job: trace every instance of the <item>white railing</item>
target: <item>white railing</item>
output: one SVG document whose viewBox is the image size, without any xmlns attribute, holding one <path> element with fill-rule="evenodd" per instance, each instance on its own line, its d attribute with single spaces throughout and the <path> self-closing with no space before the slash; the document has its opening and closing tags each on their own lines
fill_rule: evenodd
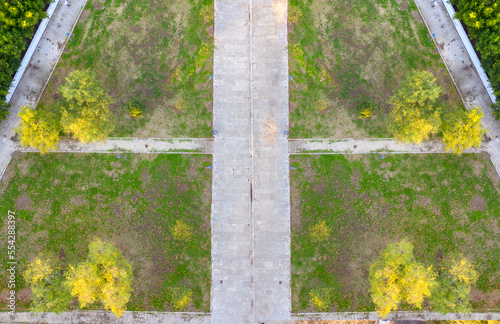
<svg viewBox="0 0 500 324">
<path fill-rule="evenodd" d="M 489 96 L 493 103 L 496 103 L 496 97 L 494 93 L 493 89 L 487 75 L 482 67 L 478 57 L 461 23 L 458 19 L 454 18 L 455 14 L 455 10 L 448 0 L 442 0 L 443 3 L 463 43 L 483 84 L 487 91 Z"/>
<path fill-rule="evenodd" d="M 15 74 L 8 91 L 6 98 L 6 102 L 10 102 L 11 99 L 31 59 L 39 43 L 54 12 L 60 0 L 53 0 L 48 9 L 47 12 L 48 17 L 43 19 L 40 24 L 31 42 L 29 47 L 24 56 L 20 66 Z"/>
</svg>

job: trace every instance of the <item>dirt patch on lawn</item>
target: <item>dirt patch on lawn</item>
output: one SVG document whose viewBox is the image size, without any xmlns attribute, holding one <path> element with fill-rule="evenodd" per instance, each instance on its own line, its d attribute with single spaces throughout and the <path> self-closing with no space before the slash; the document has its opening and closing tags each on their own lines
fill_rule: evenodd
<svg viewBox="0 0 500 324">
<path fill-rule="evenodd" d="M 25 193 L 23 193 L 16 201 L 15 208 L 19 210 L 29 210 L 33 203 L 29 196 Z"/>
<path fill-rule="evenodd" d="M 21 173 L 21 175 L 26 176 L 29 172 L 30 169 L 33 164 L 33 160 L 25 158 L 17 164 L 17 166 Z M 18 159 L 22 157 L 20 155 L 20 157 Z"/>
<path fill-rule="evenodd" d="M 476 211 L 485 211 L 487 208 L 487 203 L 482 196 L 478 195 L 476 195 L 471 199 L 470 204 L 471 208 Z"/>
</svg>

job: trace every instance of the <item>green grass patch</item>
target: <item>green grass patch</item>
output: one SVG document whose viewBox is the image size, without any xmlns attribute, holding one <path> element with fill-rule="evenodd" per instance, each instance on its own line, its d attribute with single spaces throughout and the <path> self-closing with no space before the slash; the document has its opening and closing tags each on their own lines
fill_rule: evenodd
<svg viewBox="0 0 500 324">
<path fill-rule="evenodd" d="M 414 244 L 416 259 L 438 268 L 441 259 L 454 253 L 461 253 L 473 261 L 479 274 L 479 280 L 472 292 L 474 310 L 500 309 L 500 284 L 498 255 L 500 255 L 500 189 L 498 176 L 487 154 L 465 154 L 458 156 L 441 154 L 387 155 L 382 160 L 380 154 L 367 155 L 329 155 L 295 156 L 291 157 L 291 165 L 295 168 L 291 173 L 292 233 L 292 291 L 294 312 L 313 311 L 310 305 L 311 293 L 316 289 L 333 289 L 330 311 L 374 311 L 374 306 L 370 298 L 368 276 L 371 264 L 388 244 L 406 238 Z M 317 238 L 323 236 L 329 237 L 323 240 Z"/>
<path fill-rule="evenodd" d="M 152 0 L 95 0 L 88 2 L 80 20 L 76 26 L 72 38 L 63 54 L 40 102 L 49 108 L 59 96 L 58 89 L 70 71 L 77 69 L 90 69 L 98 75 L 116 102 L 112 106 L 117 127 L 111 136 L 165 137 L 210 137 L 212 118 L 212 83 L 209 79 L 213 69 L 212 59 L 213 49 L 213 0 L 174 0 L 170 1 Z M 130 117 L 128 104 L 132 99 L 144 104 L 145 108 L 140 119 Z"/>
<path fill-rule="evenodd" d="M 392 108 L 386 103 L 410 70 L 428 70 L 436 76 L 438 84 L 444 88 L 442 99 L 453 105 L 462 105 L 460 98 L 434 44 L 429 42 L 430 37 L 413 1 L 379 0 L 375 1 L 365 0 L 356 1 L 338 0 L 291 0 L 289 11 L 289 69 L 293 80 L 290 84 L 290 109 L 291 137 L 296 138 L 343 138 L 390 137 L 386 127 L 388 114 Z M 373 102 L 373 118 L 360 119 L 359 105 L 365 101 Z"/>
<path fill-rule="evenodd" d="M 119 159 L 116 154 L 22 154 L 16 153 L 0 184 L 0 209 L 6 214 L 2 218 L 4 238 L 0 243 L 2 264 L 6 265 L 7 251 L 7 210 L 16 212 L 17 231 L 16 240 L 18 306 L 25 310 L 29 305 L 29 290 L 22 281 L 22 275 L 28 260 L 43 252 L 59 253 L 62 249 L 66 258 L 63 264 L 76 264 L 86 258 L 88 243 L 95 238 L 112 242 L 132 264 L 133 276 L 133 291 L 127 310 L 147 310 L 172 311 L 171 289 L 178 287 L 190 288 L 192 292 L 192 305 L 188 310 L 209 311 L 211 272 L 210 223 L 211 186 L 211 157 L 206 155 L 150 154 L 134 154 L 122 153 Z M 4 270 L 1 275 L 0 290 L 5 293 L 7 286 L 7 274 Z M 184 236 L 176 234 L 177 221 L 182 222 Z"/>
</svg>

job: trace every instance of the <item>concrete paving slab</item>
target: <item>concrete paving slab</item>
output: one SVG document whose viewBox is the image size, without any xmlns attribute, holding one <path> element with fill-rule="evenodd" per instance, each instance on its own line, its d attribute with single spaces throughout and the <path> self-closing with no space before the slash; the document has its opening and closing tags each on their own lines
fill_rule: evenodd
<svg viewBox="0 0 500 324">
<path fill-rule="evenodd" d="M 198 153 L 211 154 L 213 150 L 213 139 L 199 139 L 195 138 L 175 139 L 158 139 L 152 138 L 148 139 L 128 138 L 112 138 L 102 142 L 83 144 L 79 140 L 67 139 L 63 139 L 59 142 L 56 152 L 61 153 L 65 152 L 78 153 L 120 153 L 124 152 L 133 153 Z M 13 145 L 14 151 L 27 152 L 39 152 L 35 149 L 30 147 L 26 148 L 22 147 L 18 141 Z"/>
<path fill-rule="evenodd" d="M 288 63 L 286 31 L 286 17 L 275 12 L 275 6 L 286 10 L 286 1 L 250 0 L 246 1 L 215 0 L 214 106 L 214 128 L 220 133 L 214 138 L 212 210 L 212 259 L 213 265 L 211 306 L 213 323 L 258 323 L 289 319 L 291 310 L 290 291 L 290 234 L 288 144 L 287 138 L 281 135 L 288 127 Z M 236 36 L 238 43 L 233 42 Z"/>
<path fill-rule="evenodd" d="M 325 154 L 358 154 L 381 153 L 447 153 L 441 139 L 437 138 L 422 142 L 420 145 L 416 145 L 407 143 L 399 143 L 392 139 L 364 139 L 360 140 L 350 139 L 333 140 L 323 139 L 301 139 L 289 141 L 289 150 L 290 154 L 312 153 Z M 487 144 L 484 144 L 477 148 L 471 148 L 464 151 L 464 153 L 481 153 L 487 151 Z"/>
</svg>

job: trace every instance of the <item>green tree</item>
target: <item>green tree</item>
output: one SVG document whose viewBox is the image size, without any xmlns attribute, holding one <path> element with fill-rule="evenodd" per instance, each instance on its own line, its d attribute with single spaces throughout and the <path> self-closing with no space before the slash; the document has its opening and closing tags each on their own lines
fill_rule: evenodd
<svg viewBox="0 0 500 324">
<path fill-rule="evenodd" d="M 25 0 L 21 1 L 15 0 L 0 1 L 0 102 L 5 98 L 1 98 L 6 95 L 14 74 L 20 63 L 21 54 L 26 46 L 26 39 L 32 37 L 34 25 L 41 19 L 47 16 L 43 9 L 50 0 Z"/>
<path fill-rule="evenodd" d="M 112 103 L 112 99 L 93 73 L 87 70 L 83 71 L 77 70 L 69 74 L 64 85 L 60 87 L 60 91 L 65 100 L 61 109 L 61 125 L 64 131 L 72 134 L 83 143 L 101 141 L 106 139 L 109 134 L 114 128 L 111 112 L 108 107 Z"/>
<path fill-rule="evenodd" d="M 392 310 L 396 310 L 401 302 L 405 302 L 417 308 L 421 308 L 424 298 L 430 296 L 432 287 L 435 285 L 435 275 L 431 267 L 426 268 L 415 260 L 413 253 L 413 245 L 406 240 L 390 244 L 387 248 L 382 251 L 379 257 L 370 267 L 370 291 L 373 302 L 376 306 L 378 315 L 384 319 Z"/>
<path fill-rule="evenodd" d="M 121 253 L 113 244 L 96 239 L 89 244 L 89 253 L 86 261 L 81 263 L 76 267 L 70 266 L 67 278 L 67 283 L 71 290 L 71 294 L 77 297 L 82 308 L 97 302 L 102 303 L 106 309 L 110 310 L 118 317 L 122 316 L 125 310 L 125 307 L 129 300 L 131 291 L 132 272 L 130 263 L 122 257 Z"/>
<path fill-rule="evenodd" d="M 443 89 L 436 84 L 436 79 L 431 73 L 424 71 L 414 71 L 409 74 L 404 82 L 390 99 L 389 102 L 394 108 L 390 114 L 388 129 L 398 141 L 406 142 L 419 143 L 433 133 L 437 132 L 441 123 L 439 109 L 434 103 Z"/>
<path fill-rule="evenodd" d="M 0 122 L 3 120 L 7 119 L 7 118 L 9 115 L 10 114 L 9 109 L 11 107 L 10 103 L 6 103 L 5 101 L 0 100 Z"/>
<path fill-rule="evenodd" d="M 5 30 L 8 28 L 19 28 L 25 30 L 35 25 L 40 19 L 44 18 L 48 15 L 42 11 L 45 5 L 50 1 L 44 0 L 26 0 L 22 1 L 12 0 L 5 0 L 0 2 L 0 26 Z"/>
<path fill-rule="evenodd" d="M 446 121 L 443 125 L 443 141 L 447 150 L 451 151 L 459 155 L 465 150 L 471 147 L 480 147 L 483 137 L 486 132 L 482 125 L 481 120 L 484 115 L 483 114 L 481 109 L 472 107 L 467 111 L 463 111 L 459 110 L 447 116 Z"/>
<path fill-rule="evenodd" d="M 456 313 L 465 313 L 470 311 L 470 291 L 472 287 L 476 282 L 478 278 L 478 275 L 474 268 L 473 264 L 467 259 L 462 257 L 447 260 L 439 271 L 439 276 L 437 281 L 437 285 L 432 294 L 430 301 L 433 305 L 433 310 L 443 313 L 455 312 Z"/>
<path fill-rule="evenodd" d="M 455 17 L 463 21 L 468 27 L 469 36 L 473 39 L 476 39 L 476 48 L 481 54 L 481 63 L 489 77 L 496 96 L 500 96 L 500 3 L 496 0 L 451 0 L 451 3 L 457 6 L 458 10 Z"/>
<path fill-rule="evenodd" d="M 42 254 L 32 260 L 28 265 L 23 275 L 24 279 L 30 286 L 32 293 L 30 310 L 33 312 L 52 312 L 59 313 L 69 309 L 69 304 L 73 299 L 68 288 L 64 283 L 64 277 L 62 267 L 59 261 L 52 255 L 44 255 Z"/>
<path fill-rule="evenodd" d="M 42 154 L 46 153 L 50 150 L 56 150 L 56 145 L 59 141 L 59 134 L 60 128 L 56 116 L 51 113 L 46 113 L 40 110 L 36 110 L 30 107 L 22 107 L 19 113 L 20 120 L 20 124 L 16 131 L 19 135 L 21 144 L 25 147 L 31 146 L 39 150 Z"/>
</svg>

